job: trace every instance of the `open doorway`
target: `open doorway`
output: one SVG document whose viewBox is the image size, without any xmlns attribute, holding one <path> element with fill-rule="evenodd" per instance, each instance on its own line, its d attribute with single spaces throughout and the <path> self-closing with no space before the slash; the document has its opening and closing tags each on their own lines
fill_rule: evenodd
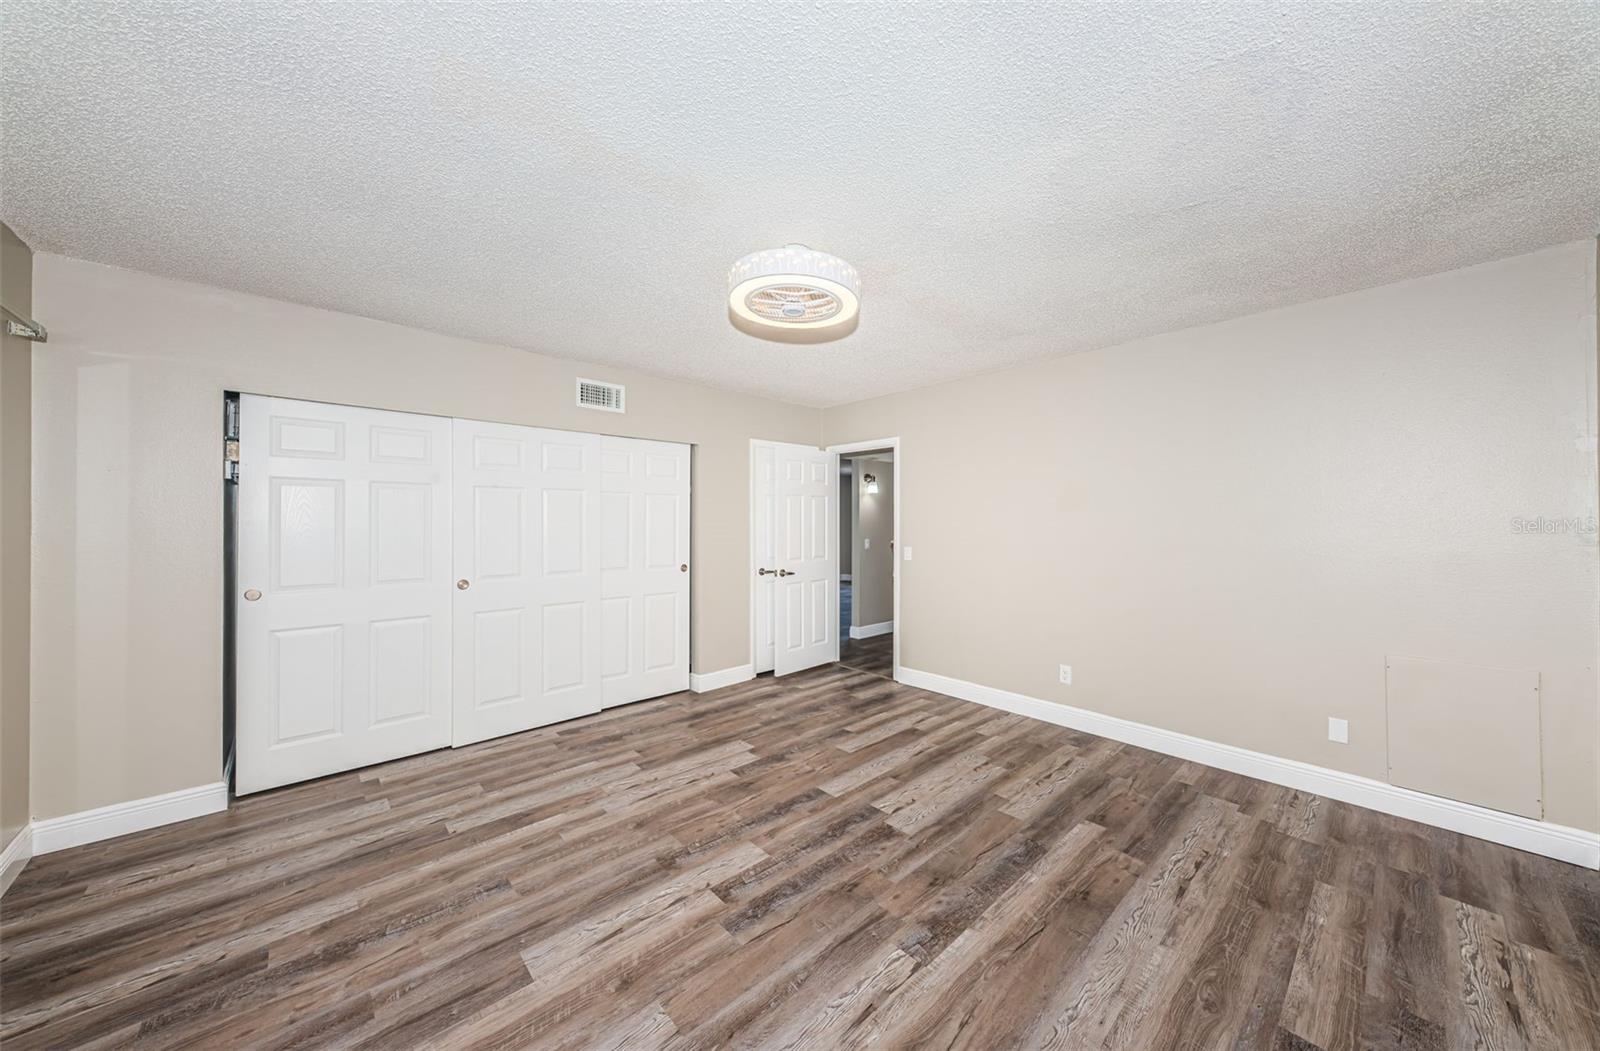
<svg viewBox="0 0 1600 1051">
<path fill-rule="evenodd" d="M 839 662 L 853 669 L 893 679 L 898 667 L 898 640 L 896 632 L 899 605 L 898 564 L 899 504 L 897 478 L 897 439 L 877 441 L 830 448 L 839 455 L 840 506 L 839 583 L 840 607 Z"/>
<path fill-rule="evenodd" d="M 743 669 L 746 678 L 766 673 L 780 676 L 837 661 L 885 678 L 896 678 L 901 661 L 899 562 L 910 552 L 900 545 L 903 466 L 898 437 L 820 449 L 809 446 L 752 439 L 750 445 L 750 665 Z"/>
<path fill-rule="evenodd" d="M 837 661 L 839 653 L 838 571 L 839 486 L 837 456 L 814 446 L 751 440 L 750 549 L 752 676 L 768 672 L 781 676 Z"/>
</svg>

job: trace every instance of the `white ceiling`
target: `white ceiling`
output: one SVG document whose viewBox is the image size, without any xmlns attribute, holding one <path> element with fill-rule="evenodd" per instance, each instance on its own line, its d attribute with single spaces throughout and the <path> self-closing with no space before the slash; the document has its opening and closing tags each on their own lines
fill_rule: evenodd
<svg viewBox="0 0 1600 1051">
<path fill-rule="evenodd" d="M 827 405 L 1444 269 L 1596 234 L 1600 218 L 1600 3 L 1012 4 L 424 5 L 8 3 L 4 10 L 2 216 L 37 248 L 535 350 Z M 726 268 L 745 252 L 796 241 L 839 254 L 860 268 L 865 286 L 860 331 L 835 345 L 766 344 L 733 330 L 725 318 Z"/>
</svg>

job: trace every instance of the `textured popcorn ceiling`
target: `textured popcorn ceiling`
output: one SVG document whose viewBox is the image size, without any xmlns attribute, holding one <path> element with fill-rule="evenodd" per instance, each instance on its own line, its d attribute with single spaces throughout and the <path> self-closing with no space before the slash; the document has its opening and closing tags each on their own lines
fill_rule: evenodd
<svg viewBox="0 0 1600 1051">
<path fill-rule="evenodd" d="M 36 248 L 510 345 L 825 405 L 1472 263 L 1596 234 L 1600 217 L 1600 3 L 1365 4 L 617 5 L 93 4 L 8 2 L 0 16 L 4 133 L 0 214 Z M 798 240 L 858 265 L 865 287 L 859 332 L 832 346 L 775 345 L 735 332 L 724 314 L 727 266 L 749 251 Z"/>
</svg>

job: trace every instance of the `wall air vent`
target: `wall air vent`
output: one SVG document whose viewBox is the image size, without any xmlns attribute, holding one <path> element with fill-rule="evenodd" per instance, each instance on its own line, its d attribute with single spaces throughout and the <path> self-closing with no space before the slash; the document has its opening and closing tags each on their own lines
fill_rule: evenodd
<svg viewBox="0 0 1600 1051">
<path fill-rule="evenodd" d="M 578 407 L 621 413 L 625 411 L 625 386 L 578 378 L 576 386 L 576 403 Z"/>
</svg>

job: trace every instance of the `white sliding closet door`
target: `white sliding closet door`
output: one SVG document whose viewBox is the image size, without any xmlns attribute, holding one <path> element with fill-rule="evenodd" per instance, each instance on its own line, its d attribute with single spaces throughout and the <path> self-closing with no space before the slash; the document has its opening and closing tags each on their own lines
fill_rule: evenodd
<svg viewBox="0 0 1600 1051">
<path fill-rule="evenodd" d="M 600 552 L 600 437 L 596 435 L 462 420 L 454 420 L 455 589 L 454 594 L 454 744 L 462 745 L 598 711 L 602 704 L 601 671 L 602 640 Z"/>
<path fill-rule="evenodd" d="M 839 469 L 837 454 L 805 446 L 775 444 L 774 552 L 777 574 L 774 601 L 775 674 L 782 675 L 838 660 L 839 595 L 838 590 Z"/>
<path fill-rule="evenodd" d="M 238 539 L 236 787 L 243 794 L 445 746 L 451 741 L 451 593 L 450 420 L 432 417 L 246 395 L 241 397 L 241 448 Z"/>
<path fill-rule="evenodd" d="M 608 707 L 689 689 L 689 602 L 690 446 L 616 437 L 601 438 L 601 512 L 602 704 Z"/>
</svg>

